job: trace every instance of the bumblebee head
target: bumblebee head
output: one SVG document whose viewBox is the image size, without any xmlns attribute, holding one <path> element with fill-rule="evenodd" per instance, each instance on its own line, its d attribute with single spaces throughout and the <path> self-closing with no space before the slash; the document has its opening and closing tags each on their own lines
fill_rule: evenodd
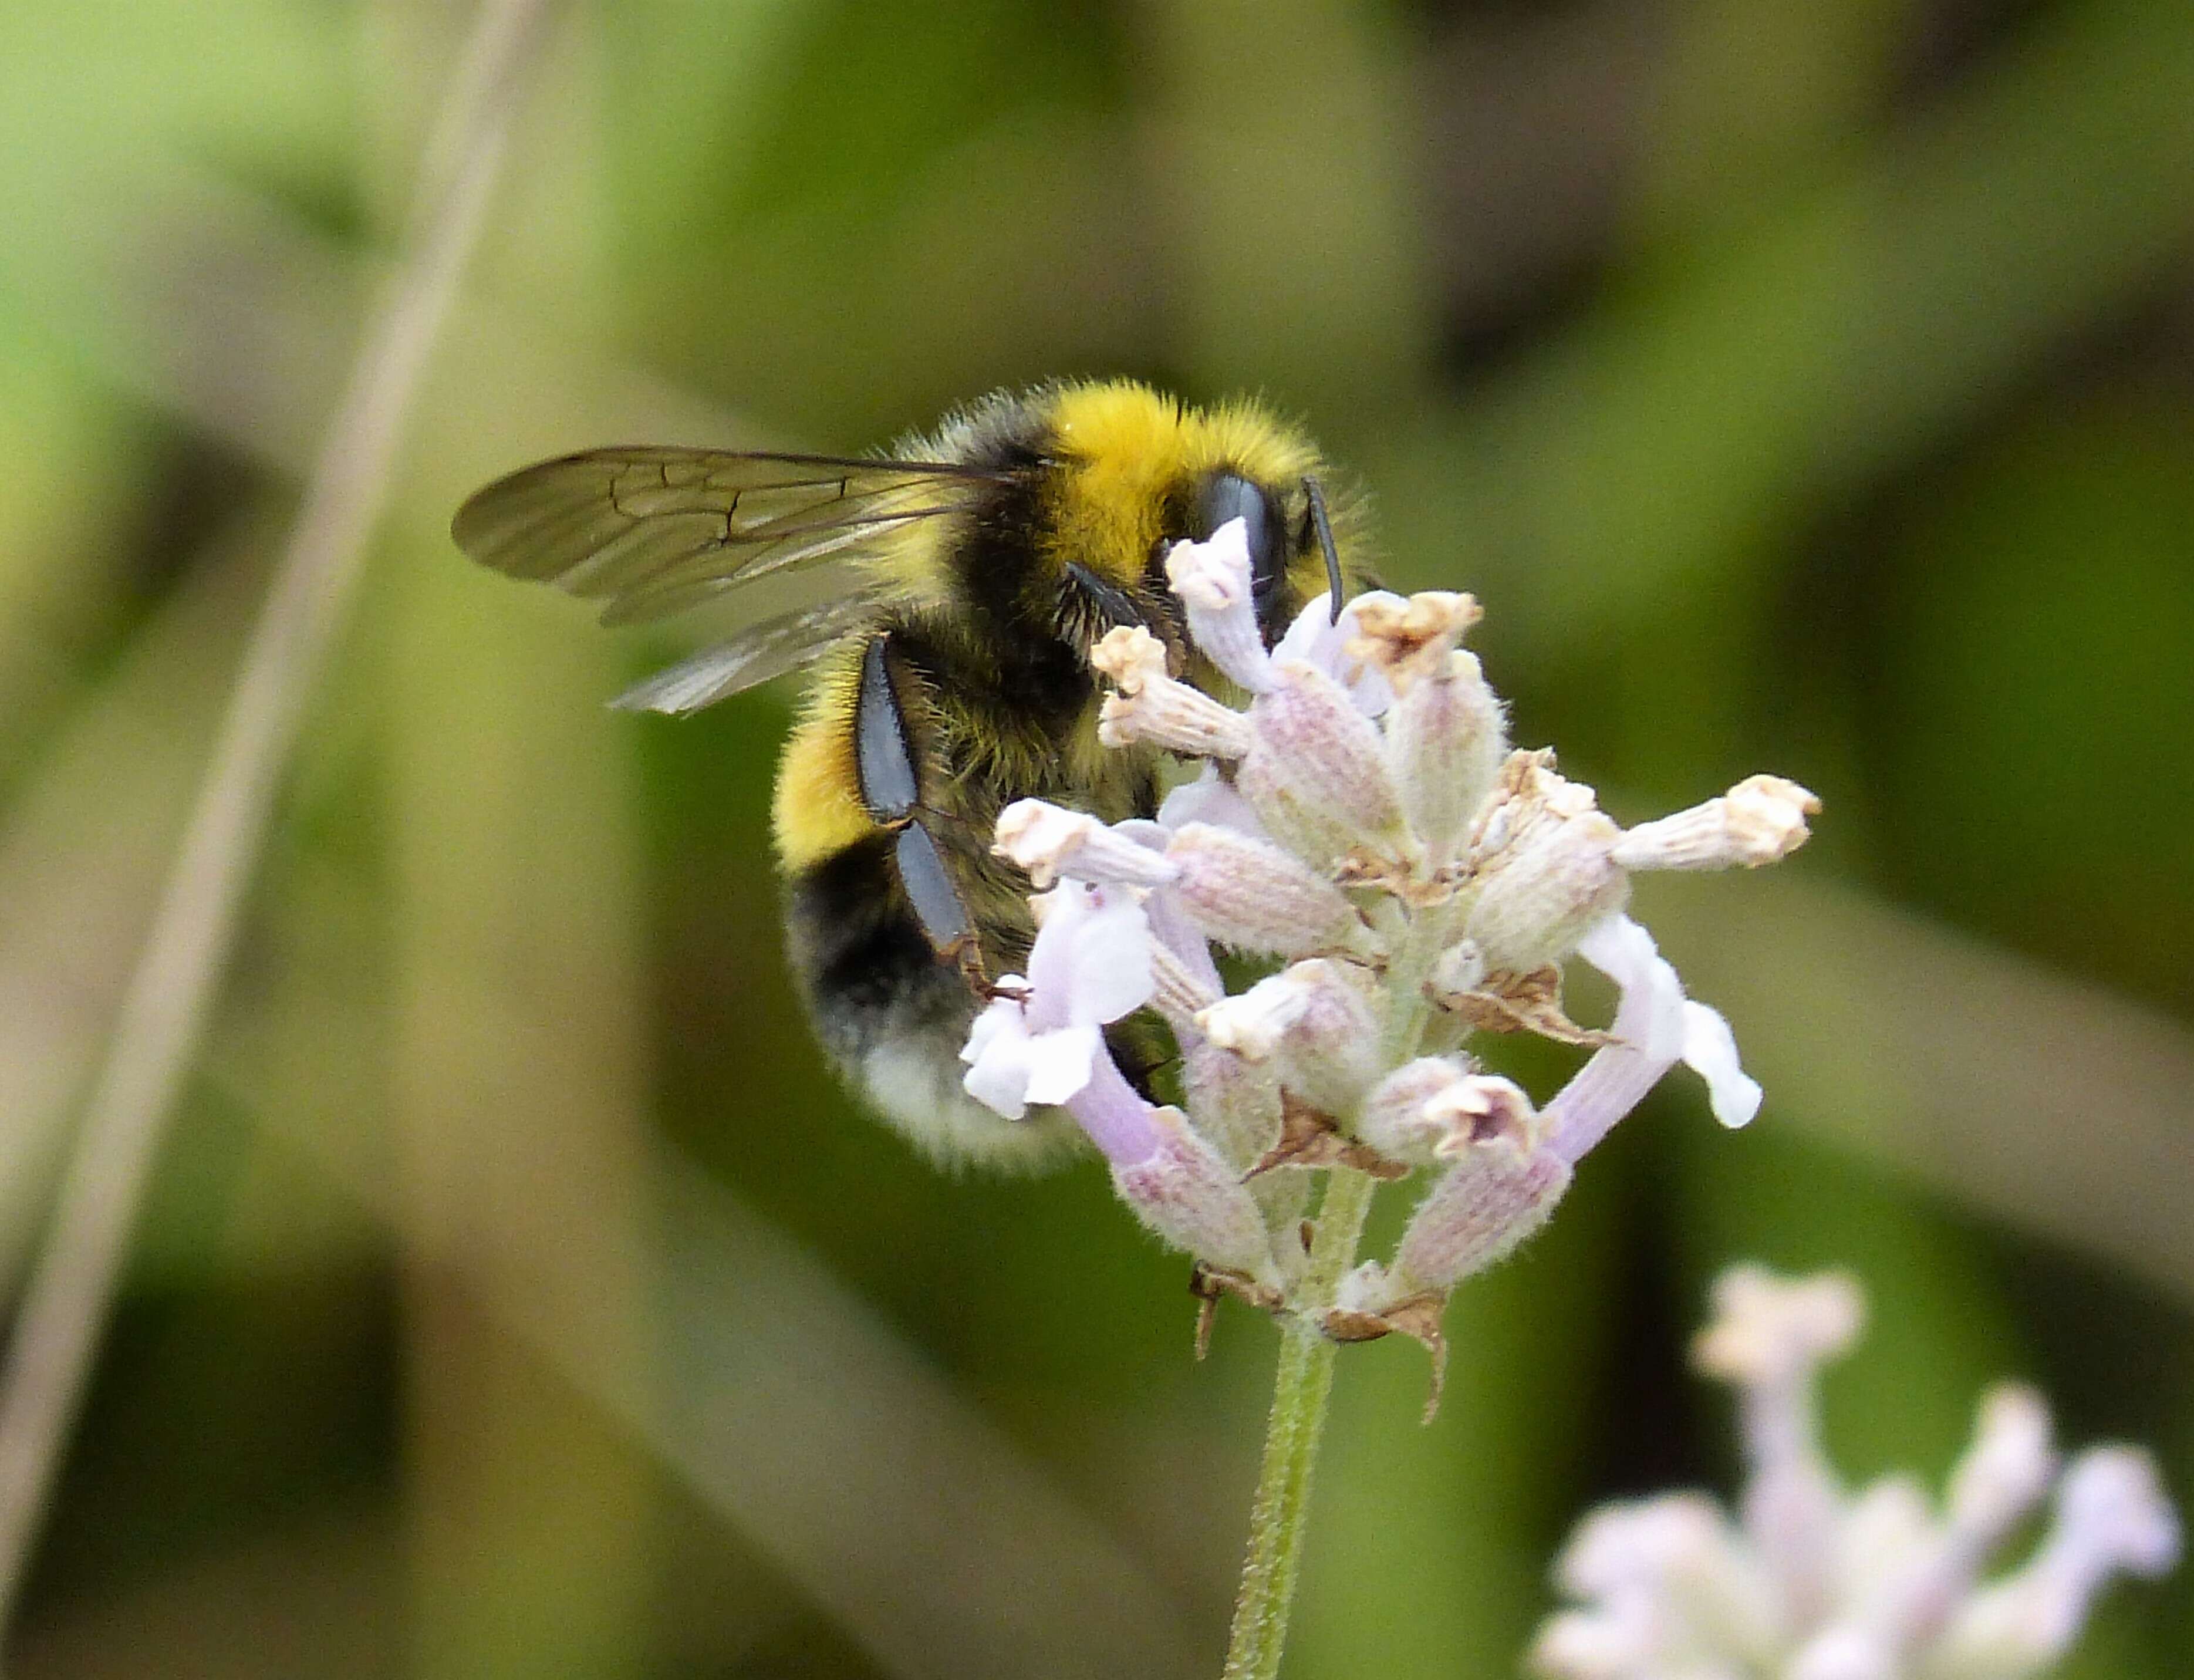
<svg viewBox="0 0 2194 1680">
<path fill-rule="evenodd" d="M 1261 405 L 1243 400 L 1209 410 L 1187 407 L 1130 382 L 1060 388 L 1051 397 L 1050 454 L 1060 468 L 1048 521 L 1063 612 L 1100 633 L 1113 624 L 1141 623 L 1185 649 L 1186 643 L 1164 573 L 1165 555 L 1179 540 L 1205 540 L 1233 519 L 1244 522 L 1259 620 L 1269 646 L 1311 598 L 1329 592 L 1336 606 L 1364 570 L 1355 558 L 1354 519 L 1329 513 L 1318 455 L 1307 440 Z"/>
<path fill-rule="evenodd" d="M 1185 536 L 1200 543 L 1237 518 L 1243 521 L 1252 572 L 1254 601 L 1267 646 L 1274 642 L 1301 605 L 1308 581 L 1295 575 L 1313 557 L 1320 566 L 1332 609 L 1337 616 L 1347 588 L 1320 480 L 1312 474 L 1301 480 L 1301 510 L 1294 520 L 1289 518 L 1283 493 L 1226 466 L 1207 474 L 1195 499 Z"/>
</svg>

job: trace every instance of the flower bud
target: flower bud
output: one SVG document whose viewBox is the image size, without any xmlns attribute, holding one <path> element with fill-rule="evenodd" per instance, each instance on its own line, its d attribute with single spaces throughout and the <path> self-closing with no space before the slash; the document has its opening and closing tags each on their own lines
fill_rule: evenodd
<svg viewBox="0 0 2194 1680">
<path fill-rule="evenodd" d="M 1753 867 L 1780 860 L 1810 837 L 1805 819 L 1822 808 L 1817 797 L 1795 782 L 1763 774 L 1749 778 L 1724 796 L 1625 831 L 1612 850 L 1613 860 L 1624 870 L 1713 870 L 1735 866 Z"/>
<path fill-rule="evenodd" d="M 1472 1151 L 1438 1181 L 1412 1215 L 1396 1253 L 1397 1268 L 1412 1284 L 1443 1291 L 1503 1258 L 1543 1223 L 1571 1181 L 1571 1165 L 1548 1152 L 1540 1151 L 1519 1160 L 1503 1149 Z"/>
<path fill-rule="evenodd" d="M 1627 906 L 1628 878 L 1610 860 L 1610 847 L 1620 831 L 1602 813 L 1590 811 L 1553 823 L 1535 843 L 1506 854 L 1485 875 L 1479 896 L 1472 908 L 1464 929 L 1492 967 L 1526 973 L 1571 956 L 1585 932 Z"/>
<path fill-rule="evenodd" d="M 1392 852 L 1402 837 L 1400 808 L 1387 770 L 1381 733 L 1333 680 L 1307 664 L 1288 660 L 1278 666 L 1279 681 L 1252 705 L 1249 715 L 1254 741 L 1243 768 L 1243 791 L 1278 835 L 1290 819 L 1310 817 L 1324 831 L 1306 857 L 1330 860 L 1360 844 Z M 1259 791 L 1284 797 L 1273 813 L 1262 809 Z"/>
<path fill-rule="evenodd" d="M 1584 932 L 1623 907 L 1628 895 L 1627 879 L 1608 855 L 1621 831 L 1598 809 L 1592 789 L 1557 774 L 1549 751 L 1517 751 L 1503 761 L 1493 792 L 1480 808 L 1471 838 L 1472 867 L 1476 893 L 1465 931 L 1480 947 L 1490 969 L 1529 972 L 1571 955 Z"/>
<path fill-rule="evenodd" d="M 2148 1578 L 2160 1577 L 2177 1565 L 2180 1546 L 2180 1526 L 2151 1457 L 2135 1447 L 2090 1447 L 2074 1457 L 2058 1493 L 2054 1543 L 2075 1548 L 2105 1570 L 2122 1570 Z"/>
<path fill-rule="evenodd" d="M 1039 889 L 1048 889 L 1062 874 L 1085 881 L 1150 886 L 1169 883 L 1179 872 L 1162 854 L 1087 814 L 1032 798 L 1014 801 L 1000 813 L 996 824 L 993 853 L 1023 869 Z"/>
<path fill-rule="evenodd" d="M 1380 1023 L 1354 969 L 1326 958 L 1301 961 L 1198 1014 L 1196 1023 L 1214 1044 L 1253 1062 L 1270 1063 L 1281 1083 L 1305 1101 L 1331 1115 L 1353 1109 L 1376 1073 Z"/>
<path fill-rule="evenodd" d="M 1747 1386 L 1781 1385 L 1811 1375 L 1822 1363 L 1847 1351 L 1857 1338 L 1864 1322 L 1864 1301 L 1856 1281 L 1845 1273 L 1829 1273 L 1800 1280 L 1783 1280 L 1757 1266 L 1739 1266 L 1725 1272 L 1714 1283 L 1712 1297 L 1715 1316 L 1693 1342 L 1692 1363 L 1703 1375 Z"/>
<path fill-rule="evenodd" d="M 1364 597 L 1355 607 L 1356 633 L 1347 649 L 1381 672 L 1397 694 L 1402 694 L 1421 680 L 1438 676 L 1448 668 L 1448 658 L 1464 634 L 1484 616 L 1476 599 L 1466 593 L 1423 590 L 1404 600 L 1386 593 Z"/>
<path fill-rule="evenodd" d="M 1475 812 L 1492 789 L 1508 748 L 1503 709 L 1485 682 L 1475 656 L 1455 649 L 1443 654 L 1443 667 L 1404 688 L 1386 718 L 1386 759 L 1406 821 L 1435 866 L 1455 854 Z"/>
<path fill-rule="evenodd" d="M 1274 1267 L 1265 1223 L 1255 1200 L 1216 1151 L 1189 1129 L 1179 1110 L 1168 1108 L 1152 1111 L 1160 1137 L 1157 1147 L 1141 1160 L 1114 1166 L 1111 1176 L 1117 1192 L 1150 1229 L 1170 1244 L 1207 1263 L 1259 1279 L 1269 1278 Z"/>
<path fill-rule="evenodd" d="M 1453 1059 L 1427 1057 L 1410 1062 L 1382 1079 L 1366 1099 L 1356 1130 L 1360 1139 L 1383 1154 L 1421 1165 L 1452 1159 L 1476 1148 L 1504 1148 L 1520 1159 L 1536 1145 L 1536 1116 L 1527 1095 L 1507 1079 L 1469 1073 Z"/>
<path fill-rule="evenodd" d="M 1143 743 L 1186 757 L 1235 760 L 1249 751 L 1251 739 L 1246 719 L 1194 688 L 1169 678 L 1146 684 L 1133 696 L 1117 693 L 1106 696 L 1100 707 L 1099 737 L 1100 745 L 1113 749 Z"/>
<path fill-rule="evenodd" d="M 1178 1030 L 1179 1023 L 1192 1020 L 1202 1010 L 1219 1001 L 1224 992 L 1198 969 L 1186 962 L 1162 941 L 1154 946 L 1152 956 L 1152 970 L 1155 988 L 1150 1003 Z"/>
<path fill-rule="evenodd" d="M 1490 972 L 1485 957 L 1474 941 L 1464 939 L 1445 947 L 1436 959 L 1428 979 L 1428 987 L 1437 997 L 1446 998 L 1475 992 Z"/>
<path fill-rule="evenodd" d="M 1431 1165 L 1439 1133 L 1423 1119 L 1423 1106 L 1466 1074 L 1461 1060 L 1445 1057 L 1422 1056 L 1387 1074 L 1365 1098 L 1355 1129 L 1358 1139 L 1383 1155 L 1417 1165 Z"/>
<path fill-rule="evenodd" d="M 1947 1496 L 1949 1524 L 1977 1553 L 1991 1547 L 2029 1512 L 2046 1493 L 2056 1468 L 2048 1410 L 2039 1395 L 2029 1387 L 2007 1384 L 1990 1390 L 1983 1400 L 1972 1444 L 1953 1470 Z"/>
<path fill-rule="evenodd" d="M 1259 753 L 1253 748 L 1236 768 L 1234 787 L 1250 808 L 1256 829 L 1299 858 L 1311 860 L 1324 869 L 1347 854 L 1359 842 L 1359 830 L 1341 812 L 1301 796 L 1292 784 L 1280 774 L 1271 756 Z"/>
<path fill-rule="evenodd" d="M 1192 822 L 1177 832 L 1167 854 L 1180 869 L 1176 889 L 1180 900 L 1209 936 L 1225 944 L 1292 957 L 1355 947 L 1365 936 L 1361 919 L 1341 891 L 1289 854 L 1267 842 L 1212 825 Z"/>
<path fill-rule="evenodd" d="M 1283 1107 L 1277 1080 L 1267 1066 L 1251 1062 L 1210 1041 L 1192 1022 L 1182 1044 L 1182 1079 L 1198 1126 L 1212 1142 L 1238 1176 L 1243 1174 L 1272 1147 L 1280 1132 Z M 1286 1178 L 1291 1175 L 1263 1175 L 1251 1183 L 1253 1190 L 1270 1180 Z"/>
<path fill-rule="evenodd" d="M 2104 1447 L 2085 1450 L 2073 1458 L 2059 1486 L 2054 1521 L 2033 1558 L 2010 1576 L 1974 1593 L 1962 1604 L 1930 1654 L 1932 1672 L 2015 1678 L 2043 1673 L 2071 1648 L 2101 1589 L 2118 1573 L 2158 1578 L 2176 1565 L 2180 1545 L 2179 1524 L 2148 1454 L 2131 1447 Z"/>
<path fill-rule="evenodd" d="M 1141 626 L 1122 626 L 1107 632 L 1094 647 L 1089 656 L 1092 667 L 1114 682 L 1117 692 L 1106 697 L 1100 711 L 1099 739 L 1108 748 L 1144 742 L 1188 757 L 1237 758 L 1248 750 L 1250 738 L 1247 719 L 1190 685 L 1175 681 L 1167 673 L 1164 646 Z"/>
<path fill-rule="evenodd" d="M 1184 605 L 1190 637 L 1227 677 L 1250 693 L 1263 693 L 1273 680 L 1255 607 L 1246 520 L 1238 517 L 1221 526 L 1206 542 L 1177 542 L 1164 561 L 1169 586 Z"/>
</svg>

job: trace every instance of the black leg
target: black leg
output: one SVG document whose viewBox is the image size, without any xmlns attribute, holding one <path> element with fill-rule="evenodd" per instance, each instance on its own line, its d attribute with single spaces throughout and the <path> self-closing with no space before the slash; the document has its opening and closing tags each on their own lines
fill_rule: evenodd
<svg viewBox="0 0 2194 1680">
<path fill-rule="evenodd" d="M 959 957 L 964 963 L 974 952 L 972 922 L 936 843 L 920 814 L 921 775 L 893 675 L 888 634 L 878 634 L 864 651 L 855 711 L 856 762 L 864 807 L 878 824 L 898 830 L 892 855 L 900 884 L 926 936 L 940 957 Z"/>
</svg>

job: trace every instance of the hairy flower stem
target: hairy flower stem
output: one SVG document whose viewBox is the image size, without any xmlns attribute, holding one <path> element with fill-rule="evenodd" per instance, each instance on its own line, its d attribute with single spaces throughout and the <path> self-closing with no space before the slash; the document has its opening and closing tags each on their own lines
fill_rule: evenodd
<svg viewBox="0 0 2194 1680">
<path fill-rule="evenodd" d="M 1307 1523 L 1311 1476 L 1327 1412 L 1336 1345 L 1311 1323 L 1295 1319 L 1284 1324 L 1260 1479 L 1251 1514 L 1249 1541 L 1234 1615 L 1223 1680 L 1272 1680 L 1278 1672 Z M 1352 1265 L 1376 1182 L 1364 1175 L 1341 1168 L 1330 1177 L 1312 1246 L 1308 1280 L 1314 1297 L 1329 1292 Z"/>
<path fill-rule="evenodd" d="M 1336 1345 L 1313 1324 L 1300 1318 L 1285 1321 L 1259 1483 L 1252 1509 L 1249 1544 L 1222 1680 L 1272 1680 L 1278 1672 L 1307 1524 L 1311 1476 L 1327 1413 Z M 1300 1296 L 1311 1303 L 1327 1303 L 1353 1264 L 1377 1181 L 1344 1167 L 1330 1173 Z M 1422 987 L 1445 930 L 1437 918 L 1426 917 L 1410 929 L 1395 956 L 1388 977 L 1392 1005 L 1381 1046 L 1384 1065 L 1399 1067 L 1418 1054 L 1430 1015 Z"/>
</svg>

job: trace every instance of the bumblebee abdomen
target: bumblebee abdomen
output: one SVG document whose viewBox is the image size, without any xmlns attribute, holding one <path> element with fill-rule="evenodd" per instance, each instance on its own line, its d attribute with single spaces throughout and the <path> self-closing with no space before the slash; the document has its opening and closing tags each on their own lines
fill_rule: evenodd
<svg viewBox="0 0 2194 1680">
<path fill-rule="evenodd" d="M 1038 1110 L 1019 1121 L 1007 1120 L 969 1098 L 960 1084 L 965 1069 L 958 1056 L 980 1004 L 960 964 L 938 953 L 903 894 L 893 862 L 893 836 L 881 831 L 787 877 L 786 923 L 790 964 L 821 1041 L 844 1073 L 900 1132 L 939 1159 L 1035 1168 L 1061 1157 L 1079 1135 L 1062 1112 Z"/>
</svg>

